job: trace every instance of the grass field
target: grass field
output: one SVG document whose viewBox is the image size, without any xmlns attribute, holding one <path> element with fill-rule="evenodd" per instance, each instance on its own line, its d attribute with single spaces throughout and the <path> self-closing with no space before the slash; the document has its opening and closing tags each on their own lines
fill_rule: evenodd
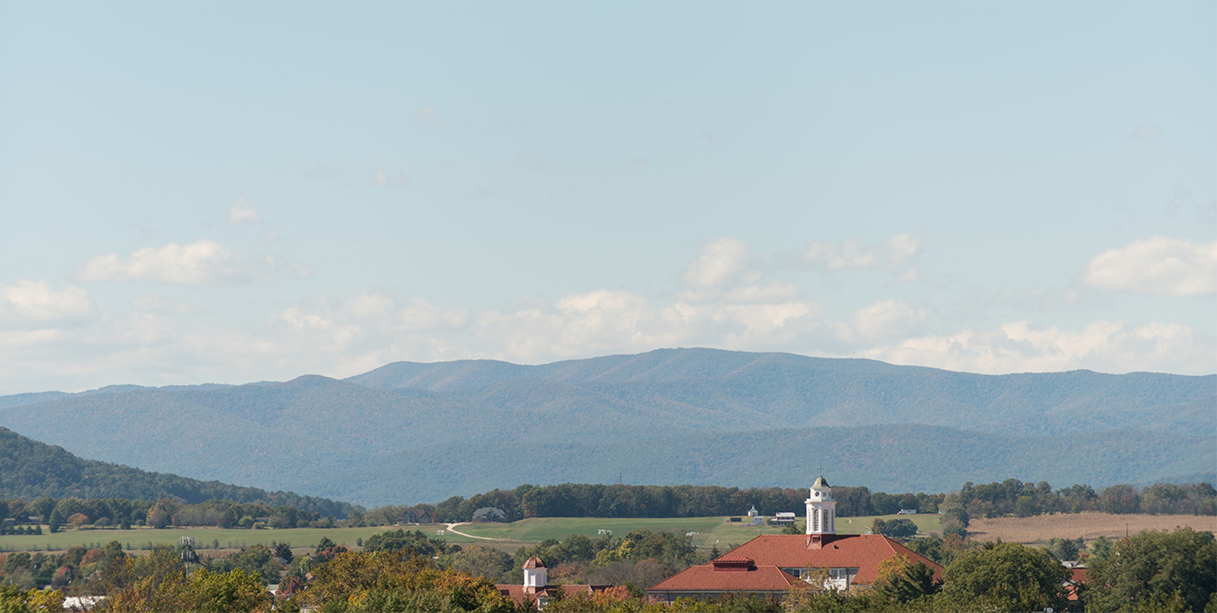
<svg viewBox="0 0 1217 613">
<path fill-rule="evenodd" d="M 217 541 L 221 549 L 236 548 L 258 544 L 268 545 L 271 541 L 288 542 L 295 548 L 314 548 L 323 537 L 329 537 L 333 542 L 354 548 L 358 539 L 366 539 L 377 532 L 398 527 L 341 528 L 321 529 L 307 528 L 250 530 L 244 529 L 196 528 L 168 529 L 135 528 L 130 530 L 67 530 L 50 535 L 44 525 L 44 535 L 0 535 L 0 546 L 4 551 L 49 550 L 65 550 L 71 546 L 97 544 L 117 540 L 129 549 L 144 549 L 149 542 L 156 544 L 178 544 L 182 536 L 194 537 L 196 548 L 211 548 Z M 445 527 L 441 526 L 415 526 L 410 529 L 420 529 L 435 537 L 435 531 Z M 462 537 L 449 534 L 444 537 L 450 542 L 469 541 Z"/>
<path fill-rule="evenodd" d="M 741 544 L 760 534 L 777 534 L 782 531 L 780 527 L 754 526 L 727 522 L 727 517 L 702 517 L 696 518 L 630 519 L 570 518 L 537 518 L 523 520 L 508 524 L 465 524 L 456 529 L 471 535 L 532 544 L 547 539 L 560 539 L 572 534 L 580 534 L 595 538 L 601 529 L 612 531 L 614 536 L 620 537 L 635 529 L 645 529 L 683 533 L 692 532 L 694 545 L 708 550 L 717 543 L 723 551 L 728 544 Z M 868 531 L 875 517 L 857 517 L 853 518 L 838 518 L 836 527 L 839 534 L 860 534 Z M 914 520 L 922 533 L 941 530 L 941 518 L 937 515 L 891 516 L 880 516 L 884 520 L 903 518 Z"/>
<path fill-rule="evenodd" d="M 0 548 L 4 551 L 61 551 L 73 546 L 94 546 L 117 540 L 129 549 L 145 549 L 148 543 L 178 544 L 182 536 L 194 537 L 196 548 L 211 548 L 218 543 L 219 549 L 230 549 L 259 544 L 267 545 L 272 541 L 287 542 L 297 549 L 312 549 L 324 536 L 338 544 L 355 548 L 359 539 L 366 539 L 378 531 L 399 529 L 419 530 L 428 536 L 459 544 L 478 543 L 513 552 L 521 546 L 533 546 L 547 539 L 561 539 L 574 533 L 596 538 L 601 530 L 611 530 L 614 536 L 621 537 L 636 529 L 682 533 L 694 532 L 693 543 L 699 548 L 708 550 L 717 544 L 724 552 L 730 544 L 741 544 L 760 534 L 778 534 L 782 528 L 729 523 L 726 517 L 701 517 L 697 518 L 629 519 L 570 518 L 534 518 L 507 524 L 464 524 L 455 529 L 473 536 L 494 539 L 490 541 L 469 538 L 446 531 L 443 524 L 432 524 L 355 528 L 313 529 L 309 528 L 256 530 L 207 528 L 106 530 L 67 530 L 54 534 L 0 536 Z M 837 519 L 837 532 L 844 534 L 859 534 L 868 531 L 874 516 Z M 880 516 L 886 520 L 902 518 L 912 519 L 923 533 L 940 530 L 940 515 Z"/>
<path fill-rule="evenodd" d="M 1114 514 L 1087 512 L 1089 513 L 1044 515 L 1024 518 L 973 519 L 968 528 L 970 538 L 982 541 L 990 541 L 998 539 L 1029 544 L 1040 544 L 1054 537 L 1073 539 L 1080 537 L 1089 542 L 1101 535 L 1110 538 L 1122 538 L 1126 532 L 1133 534 L 1147 530 L 1173 530 L 1177 527 L 1189 526 L 1197 530 L 1217 532 L 1217 516 Z"/>
</svg>

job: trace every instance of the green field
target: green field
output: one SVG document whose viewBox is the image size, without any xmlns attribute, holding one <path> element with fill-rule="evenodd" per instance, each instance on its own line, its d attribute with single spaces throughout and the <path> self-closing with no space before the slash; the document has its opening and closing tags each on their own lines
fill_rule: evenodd
<svg viewBox="0 0 1217 613">
<path fill-rule="evenodd" d="M 6 551 L 49 550 L 65 550 L 71 546 L 97 544 L 117 540 L 129 549 L 144 549 L 150 541 L 155 544 L 178 544 L 183 536 L 194 537 L 196 548 L 211 548 L 218 541 L 220 549 L 236 548 L 258 544 L 268 545 L 271 541 L 288 542 L 295 548 L 314 548 L 324 536 L 334 542 L 354 548 L 358 539 L 365 539 L 380 531 L 397 528 L 397 526 L 381 527 L 317 529 L 311 528 L 250 530 L 246 529 L 194 528 L 167 529 L 135 528 L 128 530 L 65 530 L 52 535 L 44 525 L 44 535 L 0 535 L 0 548 Z M 436 537 L 435 530 L 444 529 L 444 525 L 414 527 Z M 450 534 L 445 537 L 450 542 L 470 540 Z"/>
<path fill-rule="evenodd" d="M 708 549 L 717 544 L 723 550 L 730 544 L 741 544 L 760 534 L 779 534 L 782 528 L 767 526 L 753 526 L 728 522 L 726 517 L 702 517 L 698 518 L 630 519 L 570 518 L 539 518 L 527 519 L 508 524 L 464 524 L 455 529 L 471 535 L 531 544 L 547 539 L 561 539 L 570 534 L 580 534 L 595 538 L 601 529 L 611 530 L 614 536 L 621 537 L 633 530 L 646 528 L 655 531 L 694 532 L 693 541 L 696 547 Z M 891 515 L 847 518 L 838 518 L 836 528 L 841 534 L 859 534 L 867 532 L 876 517 L 886 520 L 902 518 L 914 520 L 922 533 L 941 530 L 941 516 L 928 514 L 908 516 Z"/>
<path fill-rule="evenodd" d="M 610 530 L 614 536 L 621 537 L 636 529 L 682 533 L 694 532 L 693 545 L 707 550 L 716 545 L 724 552 L 728 545 L 741 544 L 760 534 L 776 534 L 782 531 L 777 527 L 748 525 L 728 522 L 726 517 L 701 517 L 697 518 L 626 519 L 578 518 L 533 518 L 506 524 L 491 523 L 462 525 L 455 528 L 470 535 L 495 539 L 491 541 L 469 538 L 446 531 L 442 524 L 320 529 L 310 528 L 249 530 L 245 529 L 195 528 L 167 529 L 136 528 L 129 530 L 67 530 L 54 534 L 34 535 L 0 535 L 0 551 L 65 550 L 72 546 L 96 546 L 116 539 L 128 549 L 145 549 L 148 543 L 178 544 L 183 536 L 194 537 L 196 548 L 207 549 L 218 543 L 220 550 L 259 544 L 268 545 L 271 541 L 287 542 L 297 549 L 312 549 L 324 536 L 338 544 L 355 548 L 359 539 L 365 539 L 380 531 L 396 529 L 419 530 L 432 538 L 442 538 L 451 543 L 481 543 L 508 550 L 537 544 L 547 539 L 561 539 L 574 533 L 596 538 L 601 530 Z M 837 518 L 837 532 L 844 534 L 858 534 L 868 532 L 874 517 Z M 941 515 L 878 516 L 885 520 L 904 518 L 913 520 L 923 534 L 941 529 Z"/>
</svg>

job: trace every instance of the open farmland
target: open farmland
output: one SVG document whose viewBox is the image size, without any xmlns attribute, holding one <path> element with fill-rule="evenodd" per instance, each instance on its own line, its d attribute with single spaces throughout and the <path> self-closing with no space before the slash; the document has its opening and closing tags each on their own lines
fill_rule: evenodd
<svg viewBox="0 0 1217 613">
<path fill-rule="evenodd" d="M 312 549 L 325 536 L 337 544 L 356 549 L 359 539 L 366 539 L 380 531 L 401 529 L 418 530 L 429 537 L 457 544 L 477 543 L 512 552 L 520 546 L 534 546 L 547 539 L 562 539 L 571 534 L 579 534 L 594 538 L 599 536 L 601 530 L 609 530 L 618 538 L 638 529 L 682 533 L 694 532 L 693 544 L 707 551 L 717 544 L 724 552 L 728 545 L 741 544 L 760 534 L 778 534 L 782 528 L 728 522 L 726 517 L 700 517 L 696 518 L 533 518 L 510 523 L 461 524 L 455 530 L 478 538 L 471 538 L 447 531 L 444 524 L 416 524 L 374 527 L 317 529 L 309 528 L 249 530 L 200 527 L 169 529 L 135 528 L 129 530 L 103 529 L 66 530 L 50 535 L 45 525 L 43 535 L 0 535 L 0 551 L 61 551 L 73 546 L 97 546 L 116 539 L 128 549 L 139 550 L 147 548 L 148 544 L 178 544 L 183 536 L 193 537 L 198 549 L 232 549 L 259 544 L 267 545 L 273 541 L 291 543 L 295 549 Z M 875 517 L 854 517 L 837 519 L 837 532 L 843 534 L 860 534 L 868 531 Z M 940 515 L 878 516 L 884 520 L 909 519 L 917 524 L 922 534 L 940 530 Z"/>
<path fill-rule="evenodd" d="M 599 530 L 611 530 L 614 536 L 621 537 L 633 530 L 644 529 L 682 533 L 695 532 L 692 543 L 699 548 L 710 549 L 717 543 L 724 552 L 728 544 L 741 544 L 760 534 L 776 534 L 781 532 L 781 527 L 748 525 L 744 523 L 729 523 L 726 517 L 689 518 L 531 518 L 507 524 L 489 523 L 460 525 L 456 530 L 475 536 L 533 544 L 548 539 L 561 539 L 572 534 L 579 534 L 594 538 L 599 537 Z M 837 532 L 843 534 L 860 534 L 868 531 L 875 517 L 837 518 Z M 915 522 L 922 533 L 940 530 L 940 515 L 926 515 L 905 516 L 889 515 L 879 517 L 887 521 L 895 519 L 909 519 Z"/>
<path fill-rule="evenodd" d="M 73 546 L 95 546 L 117 539 L 126 549 L 145 549 L 149 543 L 177 545 L 183 536 L 193 537 L 197 549 L 211 549 L 217 544 L 220 549 L 238 548 L 257 544 L 268 545 L 273 541 L 290 543 L 295 548 L 314 548 L 325 536 L 337 544 L 355 548 L 359 539 L 366 539 L 380 531 L 400 529 L 420 530 L 428 536 L 439 538 L 436 532 L 446 528 L 442 525 L 387 526 L 352 528 L 327 528 L 263 529 L 259 530 L 198 527 L 169 529 L 136 528 L 129 530 L 65 530 L 51 535 L 43 525 L 44 535 L 0 535 L 0 548 L 4 551 L 61 551 Z M 442 537 L 448 542 L 461 543 L 474 540 L 446 532 Z"/>
<path fill-rule="evenodd" d="M 1217 532 L 1217 516 L 1124 514 L 1114 514 L 1095 512 L 1086 513 L 1045 515 L 1023 518 L 1011 517 L 991 519 L 973 519 L 968 528 L 969 538 L 981 541 L 991 541 L 999 539 L 1027 544 L 1041 543 L 1053 537 L 1073 539 L 1081 537 L 1088 542 L 1100 536 L 1111 538 L 1123 537 L 1127 531 L 1132 534 L 1147 530 L 1173 530 L 1177 527 L 1189 526 L 1200 531 Z"/>
</svg>

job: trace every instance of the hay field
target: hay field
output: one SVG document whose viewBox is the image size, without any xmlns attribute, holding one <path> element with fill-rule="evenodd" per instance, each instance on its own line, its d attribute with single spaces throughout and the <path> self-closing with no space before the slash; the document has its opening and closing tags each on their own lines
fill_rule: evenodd
<svg viewBox="0 0 1217 613">
<path fill-rule="evenodd" d="M 337 544 L 355 548 L 359 539 L 366 539 L 380 531 L 401 529 L 418 530 L 433 538 L 440 537 L 435 532 L 446 529 L 444 525 L 429 524 L 354 528 L 332 528 L 326 529 L 306 528 L 250 530 L 246 529 L 224 529 L 203 527 L 156 529 L 141 527 L 125 530 L 65 530 L 51 535 L 47 526 L 43 526 L 44 535 L 0 535 L 0 551 L 62 551 L 72 546 L 94 547 L 116 539 L 128 550 L 144 550 L 148 543 L 177 545 L 182 536 L 194 537 L 197 549 L 210 549 L 218 545 L 218 549 L 233 549 L 257 544 L 268 545 L 273 541 L 290 542 L 295 549 L 314 548 L 324 536 Z M 449 542 L 457 543 L 474 542 L 474 540 L 446 532 L 442 537 Z"/>
<path fill-rule="evenodd" d="M 507 524 L 486 523 L 461 525 L 457 530 L 476 536 L 487 537 L 504 541 L 479 541 L 485 546 L 493 543 L 534 544 L 546 539 L 562 539 L 571 534 L 581 534 L 595 538 L 601 529 L 612 530 L 614 536 L 620 537 L 636 529 L 649 529 L 653 531 L 694 532 L 693 545 L 707 551 L 717 544 L 723 551 L 731 544 L 739 545 L 761 534 L 778 534 L 783 529 L 773 526 L 753 526 L 742 523 L 729 523 L 726 517 L 698 517 L 694 518 L 531 518 Z M 836 529 L 839 534 L 861 534 L 867 532 L 876 516 L 837 518 Z M 908 519 L 916 523 L 923 534 L 941 529 L 941 516 L 934 514 L 900 516 L 895 515 L 877 516 L 885 520 Z"/>
<path fill-rule="evenodd" d="M 1023 518 L 1012 517 L 992 519 L 973 519 L 968 528 L 969 538 L 981 541 L 990 541 L 998 539 L 1026 544 L 1040 544 L 1054 537 L 1073 539 L 1081 537 L 1088 542 L 1100 536 L 1111 538 L 1122 538 L 1127 530 L 1131 535 L 1146 530 L 1173 530 L 1177 527 L 1189 526 L 1197 530 L 1217 532 L 1217 516 L 1178 515 L 1114 514 L 1094 512 L 1085 513 L 1045 515 Z"/>
</svg>

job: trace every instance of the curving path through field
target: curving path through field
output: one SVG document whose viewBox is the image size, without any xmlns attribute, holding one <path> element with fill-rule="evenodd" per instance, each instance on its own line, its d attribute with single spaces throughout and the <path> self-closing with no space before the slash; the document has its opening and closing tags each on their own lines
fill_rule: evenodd
<svg viewBox="0 0 1217 613">
<path fill-rule="evenodd" d="M 458 531 L 454 528 L 471 522 L 459 522 L 457 523 L 445 523 L 447 531 L 451 532 L 458 535 L 474 539 L 495 541 L 504 539 L 497 539 L 489 537 L 477 536 Z"/>
</svg>

